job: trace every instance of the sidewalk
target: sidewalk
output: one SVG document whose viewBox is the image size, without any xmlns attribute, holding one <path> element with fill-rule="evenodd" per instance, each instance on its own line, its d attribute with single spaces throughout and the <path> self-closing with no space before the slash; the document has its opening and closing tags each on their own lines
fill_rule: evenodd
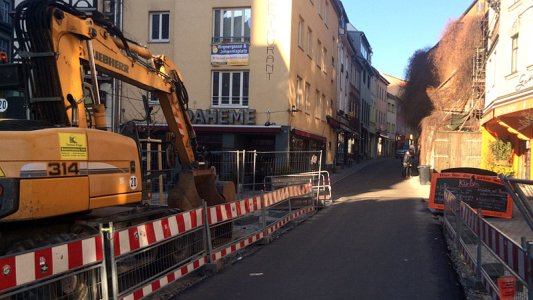
<svg viewBox="0 0 533 300">
<path fill-rule="evenodd" d="M 332 185 L 341 180 L 356 173 L 365 167 L 373 164 L 378 162 L 381 159 L 374 159 L 370 160 L 366 160 L 356 164 L 354 164 L 350 167 L 345 168 L 334 173 L 330 172 L 331 183 Z"/>
<path fill-rule="evenodd" d="M 347 168 L 338 171 L 334 173 L 330 173 L 331 181 L 332 185 L 360 171 L 364 168 L 372 165 L 378 162 L 383 159 L 373 159 L 371 160 L 366 160 Z M 416 193 L 415 192 L 416 197 L 420 197 L 426 201 L 429 199 L 430 185 L 421 185 L 419 180 L 419 176 L 414 176 L 406 181 Z M 335 191 L 333 187 L 333 194 Z"/>
</svg>

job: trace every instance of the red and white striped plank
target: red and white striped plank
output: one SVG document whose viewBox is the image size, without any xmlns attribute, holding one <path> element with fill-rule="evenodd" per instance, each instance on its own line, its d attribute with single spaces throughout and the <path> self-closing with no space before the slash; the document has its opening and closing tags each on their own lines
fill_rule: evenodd
<svg viewBox="0 0 533 300">
<path fill-rule="evenodd" d="M 306 185 L 291 186 L 282 188 L 269 193 L 263 195 L 264 205 L 265 208 L 269 207 L 278 203 L 286 200 L 292 197 L 297 197 L 306 195 L 312 192 L 312 184 L 304 184 Z"/>
<path fill-rule="evenodd" d="M 279 196 L 279 191 L 282 189 L 279 189 L 272 192 L 267 193 L 263 195 L 264 203 L 264 207 L 266 208 L 271 206 L 284 200 Z"/>
<path fill-rule="evenodd" d="M 529 260 L 526 252 L 517 244 L 504 234 L 497 229 L 491 224 L 484 220 L 483 219 L 481 229 L 481 237 L 483 242 L 501 259 L 505 262 L 507 266 L 511 268 L 520 278 L 526 282 L 528 282 L 529 275 L 527 271 L 527 265 Z"/>
<path fill-rule="evenodd" d="M 215 262 L 229 255 L 254 243 L 260 240 L 264 237 L 264 233 L 262 232 L 258 232 L 260 233 L 255 233 L 240 241 L 217 251 L 212 254 L 211 257 L 212 262 Z"/>
<path fill-rule="evenodd" d="M 213 225 L 222 222 L 241 217 L 250 213 L 257 211 L 261 209 L 261 199 L 259 195 L 255 197 L 246 199 L 225 204 L 215 206 L 208 208 L 208 224 Z"/>
<path fill-rule="evenodd" d="M 165 275 L 142 287 L 129 294 L 122 297 L 121 299 L 126 300 L 137 300 L 146 297 L 151 294 L 163 287 L 189 274 L 205 265 L 207 262 L 207 258 L 208 257 L 204 256 L 186 265 L 180 267 L 174 271 Z"/>
<path fill-rule="evenodd" d="M 126 254 L 136 250 L 141 249 L 175 236 L 183 234 L 187 232 L 198 228 L 204 225 L 203 209 L 197 209 L 181 213 L 154 221 L 139 225 L 130 227 L 114 233 L 114 253 L 115 257 Z"/>
<path fill-rule="evenodd" d="M 55 275 L 101 262 L 103 258 L 102 236 L 97 236 L 85 239 L 45 248 L 22 254 L 8 257 L 0 257 L 0 271 L 2 272 L 0 278 L 0 292 L 8 290 Z"/>
<path fill-rule="evenodd" d="M 266 236 L 270 235 L 284 226 L 289 222 L 313 211 L 314 211 L 314 207 L 309 207 L 302 209 L 292 213 L 289 215 L 278 221 L 266 228 L 264 232 Z"/>
<path fill-rule="evenodd" d="M 323 195 L 319 195 L 319 200 L 331 200 L 331 194 L 327 193 L 329 194 Z"/>
<path fill-rule="evenodd" d="M 463 202 L 461 202 L 460 207 L 461 212 L 460 214 L 463 221 L 474 233 L 479 234 L 479 218 L 476 212 L 469 206 Z"/>
</svg>

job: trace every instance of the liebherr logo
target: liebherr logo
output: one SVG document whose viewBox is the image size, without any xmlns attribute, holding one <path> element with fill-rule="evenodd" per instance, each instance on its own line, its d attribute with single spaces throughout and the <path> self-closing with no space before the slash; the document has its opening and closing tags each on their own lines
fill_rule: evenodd
<svg viewBox="0 0 533 300">
<path fill-rule="evenodd" d="M 100 52 L 96 51 L 95 54 L 95 59 L 103 63 L 119 70 L 125 73 L 129 73 L 129 66 Z"/>
</svg>

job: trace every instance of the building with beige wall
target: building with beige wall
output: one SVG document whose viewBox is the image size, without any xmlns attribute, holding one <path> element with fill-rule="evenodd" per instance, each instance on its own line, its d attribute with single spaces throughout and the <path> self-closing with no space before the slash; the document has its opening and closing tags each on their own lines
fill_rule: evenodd
<svg viewBox="0 0 533 300">
<path fill-rule="evenodd" d="M 400 148 L 405 144 L 409 144 L 411 142 L 405 138 L 410 136 L 410 132 L 407 128 L 405 120 L 405 117 L 402 112 L 402 102 L 401 97 L 406 81 L 388 74 L 382 74 L 389 83 L 387 87 L 387 121 L 389 128 L 389 136 L 394 138 L 394 143 L 392 147 L 393 151 Z"/>
<path fill-rule="evenodd" d="M 376 153 L 377 157 L 391 157 L 391 145 L 394 137 L 389 131 L 387 124 L 387 86 L 389 85 L 389 81 L 376 69 L 374 69 L 375 78 L 374 93 L 375 120 L 376 128 L 375 136 L 376 140 Z"/>
<path fill-rule="evenodd" d="M 348 32 L 349 20 L 341 2 L 340 4 L 339 40 L 338 44 L 337 79 L 337 111 L 334 119 L 329 118 L 327 121 L 335 125 L 337 122 L 337 151 L 335 159 L 336 165 L 340 167 L 345 166 L 350 166 L 353 162 L 358 160 L 360 129 L 359 113 L 360 111 L 360 70 L 362 67 L 357 57 L 357 51 L 353 42 L 349 37 Z"/>
<path fill-rule="evenodd" d="M 190 115 L 200 143 L 206 145 L 212 150 L 324 150 L 325 163 L 332 164 L 336 149 L 335 130 L 327 123 L 327 116 L 332 116 L 336 110 L 336 71 L 339 15 L 338 2 L 329 0 L 222 0 L 218 1 L 150 0 L 140 5 L 134 1 L 124 1 L 124 31 L 126 35 L 148 46 L 154 54 L 165 54 L 171 57 L 179 68 L 188 91 Z M 121 123 L 139 119 L 143 117 L 142 96 L 150 98 L 149 94 L 126 87 L 122 91 L 123 105 Z M 154 122 L 153 129 L 164 129 L 164 120 L 156 101 L 150 101 Z"/>
</svg>

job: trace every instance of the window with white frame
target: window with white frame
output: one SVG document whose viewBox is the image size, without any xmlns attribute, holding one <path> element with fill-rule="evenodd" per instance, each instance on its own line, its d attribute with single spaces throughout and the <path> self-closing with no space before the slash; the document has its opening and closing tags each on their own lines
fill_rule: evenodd
<svg viewBox="0 0 533 300">
<path fill-rule="evenodd" d="M 312 31 L 308 26 L 307 31 L 307 54 L 311 57 L 312 57 L 313 43 L 312 35 Z"/>
<path fill-rule="evenodd" d="M 296 86 L 296 107 L 297 109 L 301 109 L 302 105 L 302 96 L 303 98 L 302 91 L 302 79 L 298 76 L 297 75 Z"/>
<path fill-rule="evenodd" d="M 150 42 L 169 42 L 169 33 L 170 25 L 169 12 L 150 12 Z"/>
<path fill-rule="evenodd" d="M 368 60 L 368 55 L 367 48 L 362 44 L 361 43 L 360 50 L 361 55 L 364 59 Z"/>
<path fill-rule="evenodd" d="M 321 64 L 321 68 L 323 72 L 327 73 L 326 67 L 327 67 L 325 62 L 327 55 L 327 49 L 324 47 L 322 50 Z"/>
<path fill-rule="evenodd" d="M 305 95 L 304 93 L 305 101 L 305 112 L 309 114 L 310 110 L 310 91 L 311 88 L 309 83 L 306 82 L 305 87 Z"/>
<path fill-rule="evenodd" d="M 314 110 L 315 114 L 314 114 L 316 118 L 320 118 L 320 112 L 321 108 L 320 101 L 320 92 L 321 91 L 317 90 L 315 92 L 315 97 Z"/>
<path fill-rule="evenodd" d="M 0 23 L 10 23 L 9 16 L 10 7 L 10 3 L 7 1 L 4 0 L 0 1 Z"/>
<path fill-rule="evenodd" d="M 317 42 L 316 58 L 316 64 L 319 68 L 321 67 L 322 55 L 322 44 L 320 40 L 318 38 Z"/>
<path fill-rule="evenodd" d="M 302 17 L 300 15 L 299 19 L 298 28 L 298 46 L 301 48 L 303 48 L 303 31 L 304 21 Z"/>
<path fill-rule="evenodd" d="M 517 71 L 518 59 L 518 34 L 515 35 L 511 37 L 512 41 L 511 64 L 511 73 L 515 73 Z"/>
<path fill-rule="evenodd" d="M 244 107 L 248 106 L 249 92 L 249 71 L 214 71 L 212 74 L 212 106 L 225 106 Z"/>
<path fill-rule="evenodd" d="M 251 8 L 223 8 L 223 9 L 214 9 L 213 34 L 213 43 L 231 43 L 235 42 L 250 43 L 251 22 Z"/>
<path fill-rule="evenodd" d="M 323 14 L 325 25 L 326 23 L 326 28 L 327 26 L 328 21 L 329 7 L 329 0 L 325 0 L 325 4 L 324 15 Z"/>
<path fill-rule="evenodd" d="M 323 94 L 322 94 L 320 102 L 321 106 L 320 113 L 320 118 L 321 120 L 325 120 L 325 116 L 327 109 L 327 105 L 326 96 Z"/>
</svg>

